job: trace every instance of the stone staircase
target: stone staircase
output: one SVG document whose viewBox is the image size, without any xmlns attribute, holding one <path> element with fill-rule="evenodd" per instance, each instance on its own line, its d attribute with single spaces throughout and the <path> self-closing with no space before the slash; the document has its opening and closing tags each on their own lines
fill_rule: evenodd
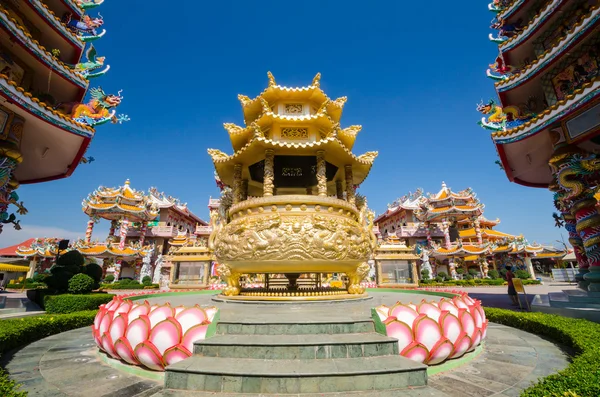
<svg viewBox="0 0 600 397">
<path fill-rule="evenodd" d="M 596 292 L 589 292 L 577 289 L 563 290 L 563 292 L 551 292 L 546 295 L 536 295 L 531 304 L 532 311 L 542 312 L 576 318 L 581 318 L 596 322 L 600 322 L 600 293 Z"/>
<path fill-rule="evenodd" d="M 381 395 L 381 391 L 388 391 L 425 386 L 427 382 L 426 366 L 399 356 L 397 340 L 376 333 L 372 321 L 351 320 L 342 322 L 276 323 L 264 323 L 248 321 L 232 322 L 219 322 L 215 336 L 195 343 L 193 356 L 176 364 L 167 367 L 165 375 L 165 390 L 158 394 L 165 396 L 208 396 L 311 395 Z"/>
</svg>

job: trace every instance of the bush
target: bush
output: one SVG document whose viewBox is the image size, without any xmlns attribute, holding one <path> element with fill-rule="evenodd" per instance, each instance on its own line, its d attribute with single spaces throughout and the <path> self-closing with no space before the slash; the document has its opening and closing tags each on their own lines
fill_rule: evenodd
<svg viewBox="0 0 600 397">
<path fill-rule="evenodd" d="M 93 278 L 85 274 L 81 273 L 74 276 L 69 280 L 69 287 L 68 291 L 73 294 L 89 294 L 94 288 L 95 282 Z"/>
<path fill-rule="evenodd" d="M 444 282 L 432 281 L 427 282 L 421 281 L 420 284 L 430 286 L 442 287 L 457 286 L 478 286 L 482 285 L 491 286 L 500 286 L 505 284 L 505 281 L 501 279 L 465 279 L 463 280 L 449 280 Z M 536 284 L 535 280 L 523 280 L 526 281 L 531 281 L 531 284 Z M 541 282 L 537 281 L 537 285 Z"/>
<path fill-rule="evenodd" d="M 474 277 L 479 274 L 479 271 L 475 269 L 471 268 L 472 269 L 468 269 L 468 274 Z"/>
<path fill-rule="evenodd" d="M 70 313 L 87 310 L 97 310 L 101 304 L 109 303 L 115 295 L 103 293 L 97 293 L 99 294 L 75 295 L 66 294 L 56 295 L 46 295 L 44 298 L 44 304 L 46 312 L 50 314 L 61 314 Z"/>
<path fill-rule="evenodd" d="M 464 279 L 467 280 L 473 280 L 474 276 L 470 274 L 468 274 L 464 276 Z"/>
<path fill-rule="evenodd" d="M 589 342 L 600 340 L 600 325 L 586 320 L 576 319 L 541 313 L 523 313 L 500 309 L 490 308 L 485 308 L 486 316 L 489 321 L 513 327 L 545 337 L 555 342 L 574 350 L 576 354 L 571 363 L 567 368 L 555 374 L 545 377 L 538 383 L 521 392 L 521 397 L 556 396 L 567 396 L 569 392 L 579 396 L 597 396 L 600 382 L 600 350 L 597 344 Z"/>
<path fill-rule="evenodd" d="M 102 267 L 95 263 L 90 263 L 84 266 L 83 274 L 84 273 L 92 278 L 96 284 L 99 284 L 102 278 L 103 272 L 103 271 Z"/>
<path fill-rule="evenodd" d="M 31 289 L 42 288 L 46 287 L 46 284 L 44 283 L 43 283 L 34 282 L 25 284 L 19 283 L 7 284 L 5 287 L 8 289 L 23 289 L 23 288 L 27 289 Z"/>
<path fill-rule="evenodd" d="M 461 267 L 459 267 L 455 269 L 456 273 L 459 275 L 465 274 L 464 273 L 464 269 Z"/>
<path fill-rule="evenodd" d="M 44 273 L 39 273 L 35 275 L 34 274 L 33 280 L 34 282 L 39 283 L 44 282 L 44 281 L 48 276 L 48 274 Z"/>
<path fill-rule="evenodd" d="M 137 283 L 127 283 L 123 284 L 122 282 L 116 282 L 112 284 L 102 284 L 100 288 L 100 289 L 105 290 L 114 290 L 133 289 L 143 289 L 144 285 Z"/>
<path fill-rule="evenodd" d="M 436 275 L 435 281 L 439 283 L 444 282 L 444 278 L 438 275 L 437 277 Z"/>
<path fill-rule="evenodd" d="M 152 278 L 149 276 L 144 276 L 142 279 L 142 284 L 145 286 L 151 286 L 152 284 Z"/>
<path fill-rule="evenodd" d="M 114 281 L 115 277 L 114 275 L 110 274 L 108 275 L 104 278 L 104 282 L 108 283 L 112 283 Z"/>
<path fill-rule="evenodd" d="M 505 268 L 502 268 L 499 272 L 502 278 L 505 279 L 506 279 L 506 275 L 507 271 Z"/>
<path fill-rule="evenodd" d="M 425 269 L 421 270 L 421 275 L 423 280 L 429 280 L 430 278 L 430 271 L 428 269 Z"/>
<path fill-rule="evenodd" d="M 4 371 L 0 367 L 0 396 L 7 397 L 26 397 L 28 392 L 22 391 L 18 391 L 21 385 L 17 385 L 16 382 L 12 381 Z"/>
<path fill-rule="evenodd" d="M 438 272 L 437 275 L 438 277 L 442 278 L 442 281 L 448 280 L 449 278 L 447 273 L 445 272 Z"/>
<path fill-rule="evenodd" d="M 515 276 L 520 279 L 530 279 L 531 277 L 530 273 L 524 270 L 516 270 L 515 272 Z"/>
<path fill-rule="evenodd" d="M 492 279 L 498 279 L 499 277 L 499 272 L 497 270 L 493 270 L 493 269 L 488 271 L 488 276 Z"/>
<path fill-rule="evenodd" d="M 66 292 L 69 287 L 69 280 L 75 275 L 83 272 L 84 268 L 84 263 L 85 261 L 83 255 L 77 251 L 69 251 L 60 257 L 56 264 L 50 269 L 51 275 L 44 281 L 48 286 L 48 288 L 55 292 Z"/>
</svg>

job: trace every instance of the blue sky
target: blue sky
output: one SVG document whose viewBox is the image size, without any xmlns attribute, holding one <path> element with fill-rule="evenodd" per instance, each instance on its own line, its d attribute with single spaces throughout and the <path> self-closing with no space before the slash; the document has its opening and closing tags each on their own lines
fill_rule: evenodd
<svg viewBox="0 0 600 397">
<path fill-rule="evenodd" d="M 213 165 L 205 149 L 216 148 L 232 153 L 223 122 L 243 123 L 238 93 L 254 97 L 267 86 L 266 72 L 270 70 L 280 85 L 295 86 L 308 85 L 317 71 L 322 73 L 321 86 L 330 97 L 348 96 L 341 125 L 363 124 L 354 153 L 378 150 L 380 155 L 360 191 L 368 196 L 369 205 L 379 214 L 396 198 L 419 187 L 437 193 L 443 180 L 456 191 L 472 186 L 486 206 L 486 217 L 502 219 L 499 230 L 515 234 L 524 233 L 529 240 L 552 244 L 565 231 L 554 228 L 551 192 L 512 184 L 494 162 L 497 158 L 489 133 L 475 124 L 482 116 L 474 110 L 477 102 L 495 96 L 493 82 L 484 75 L 488 64 L 494 61 L 498 48 L 487 39 L 491 15 L 484 0 L 450 8 L 447 1 L 433 0 L 426 2 L 386 1 L 374 2 L 309 0 L 301 2 L 261 1 L 175 2 L 173 7 L 161 0 L 107 0 L 99 10 L 104 17 L 107 35 L 95 44 L 99 55 L 104 55 L 111 66 L 109 74 L 92 82 L 108 91 L 123 89 L 124 100 L 119 110 L 132 118 L 127 124 L 100 126 L 88 153 L 97 161 L 79 167 L 70 179 L 20 187 L 18 192 L 31 212 L 22 218 L 23 231 L 14 232 L 8 226 L 0 237 L 0 245 L 15 244 L 33 235 L 46 236 L 57 234 L 70 238 L 83 235 L 87 221 L 79 203 L 99 185 L 116 186 L 130 178 L 134 188 L 147 190 L 150 185 L 179 198 L 201 217 L 208 218 L 207 199 L 220 195 L 213 179 Z M 93 237 L 106 237 L 108 221 L 98 225 Z"/>
</svg>

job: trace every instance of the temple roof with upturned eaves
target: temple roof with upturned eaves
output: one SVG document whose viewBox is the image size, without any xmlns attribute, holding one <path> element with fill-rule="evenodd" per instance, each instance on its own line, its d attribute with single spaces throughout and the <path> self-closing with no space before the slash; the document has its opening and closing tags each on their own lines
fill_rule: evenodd
<svg viewBox="0 0 600 397">
<path fill-rule="evenodd" d="M 131 188 L 128 179 L 123 186 L 116 188 L 108 188 L 101 186 L 89 195 L 82 203 L 82 211 L 92 218 L 101 218 L 111 220 L 120 220 L 124 219 L 135 222 L 139 222 L 152 220 L 158 216 L 158 205 L 150 199 L 149 195 Z"/>
<path fill-rule="evenodd" d="M 150 206 L 155 205 L 158 210 L 163 209 L 171 209 L 185 216 L 192 218 L 196 222 L 201 225 L 207 226 L 207 223 L 192 212 L 188 209 L 187 203 L 183 203 L 178 199 L 172 196 L 168 196 L 163 192 L 159 192 L 155 187 L 151 187 L 148 192 L 148 197 L 152 205 Z"/>
<path fill-rule="evenodd" d="M 459 192 L 454 192 L 442 181 L 442 189 L 436 194 L 432 194 L 425 196 L 419 202 L 419 208 L 414 211 L 418 219 L 426 222 L 453 218 L 458 221 L 466 218 L 479 217 L 483 214 L 484 205 L 476 198 L 476 194 L 469 188 Z"/>
</svg>

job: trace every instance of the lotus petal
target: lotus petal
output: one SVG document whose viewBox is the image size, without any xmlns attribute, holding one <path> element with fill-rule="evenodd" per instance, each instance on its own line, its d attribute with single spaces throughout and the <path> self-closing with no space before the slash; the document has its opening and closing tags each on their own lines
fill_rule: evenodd
<svg viewBox="0 0 600 397">
<path fill-rule="evenodd" d="M 485 321 L 486 317 L 485 312 L 482 306 L 480 304 L 476 306 L 478 312 L 479 312 L 482 319 L 483 320 Z"/>
<path fill-rule="evenodd" d="M 178 306 L 174 308 L 174 311 L 176 317 L 181 311 L 182 311 L 186 309 L 186 307 L 182 305 L 180 306 Z"/>
<path fill-rule="evenodd" d="M 453 353 L 454 347 L 452 343 L 446 338 L 442 336 L 442 339 L 431 349 L 430 354 L 428 358 L 426 363 L 429 365 L 435 365 L 440 363 L 444 361 Z"/>
<path fill-rule="evenodd" d="M 98 330 L 94 330 L 93 328 L 92 333 L 96 344 L 101 350 L 102 348 L 102 341 Z"/>
<path fill-rule="evenodd" d="M 150 333 L 150 321 L 148 317 L 149 316 L 141 315 L 137 319 L 133 320 L 129 325 L 126 331 L 125 338 L 127 339 L 134 350 L 139 345 L 144 341 L 148 340 Z"/>
<path fill-rule="evenodd" d="M 135 356 L 132 348 L 129 342 L 124 337 L 120 337 L 114 344 L 114 348 L 117 355 L 124 361 L 131 365 L 139 365 L 139 362 Z"/>
<path fill-rule="evenodd" d="M 471 339 L 467 334 L 463 332 L 459 337 L 457 341 L 454 345 L 454 351 L 450 356 L 450 358 L 457 358 L 463 356 L 471 346 Z"/>
<path fill-rule="evenodd" d="M 449 300 L 444 299 L 440 302 L 439 306 L 442 311 L 444 310 L 449 311 L 452 315 L 457 316 L 458 316 L 458 307 L 457 307 Z"/>
<path fill-rule="evenodd" d="M 417 306 L 411 302 L 407 305 L 405 305 L 411 308 L 416 311 L 417 311 Z"/>
<path fill-rule="evenodd" d="M 205 339 L 206 333 L 208 328 L 208 324 L 203 324 L 201 325 L 196 325 L 187 330 L 183 336 L 181 344 L 189 351 L 193 351 L 193 345 L 195 341 Z"/>
<path fill-rule="evenodd" d="M 382 305 L 375 308 L 376 313 L 379 317 L 381 321 L 385 321 L 389 316 L 390 308 L 384 305 Z"/>
<path fill-rule="evenodd" d="M 389 317 L 396 317 L 399 321 L 403 322 L 408 325 L 412 328 L 412 326 L 415 320 L 420 314 L 414 309 L 409 306 L 411 305 L 405 305 L 401 303 L 398 303 L 392 307 L 389 312 Z"/>
<path fill-rule="evenodd" d="M 134 304 L 129 313 L 128 314 L 128 319 L 130 323 L 141 315 L 148 315 L 150 311 L 150 305 L 146 304 L 140 304 L 142 305 Z"/>
<path fill-rule="evenodd" d="M 459 309 L 459 319 L 461 322 L 464 333 L 465 331 L 472 339 L 476 330 L 475 323 L 475 322 L 471 314 L 465 309 Z"/>
<path fill-rule="evenodd" d="M 111 337 L 111 340 L 115 341 L 124 336 L 127 328 L 128 323 L 127 314 L 121 313 L 115 317 L 111 323 L 108 331 Z"/>
<path fill-rule="evenodd" d="M 139 362 L 148 368 L 152 370 L 159 371 L 164 371 L 164 365 L 161 356 L 157 349 L 152 343 L 148 341 L 144 341 L 136 347 L 134 351 L 135 355 Z"/>
<path fill-rule="evenodd" d="M 163 355 L 166 350 L 180 343 L 182 339 L 182 328 L 175 318 L 170 317 L 162 321 L 152 328 L 150 335 L 149 340 L 158 350 L 161 356 Z"/>
<path fill-rule="evenodd" d="M 442 330 L 443 335 L 452 343 L 454 344 L 457 340 L 461 333 L 463 332 L 462 325 L 459 319 L 450 312 L 444 311 L 440 317 L 440 323 Z"/>
<path fill-rule="evenodd" d="M 122 302 L 121 298 L 118 297 L 114 297 L 111 301 L 107 303 L 105 309 L 106 307 L 107 311 L 113 310 L 114 311 L 121 303 Z"/>
<path fill-rule="evenodd" d="M 469 310 L 474 320 L 476 328 L 481 328 L 483 322 L 483 318 L 482 318 L 480 313 L 475 306 L 471 306 Z"/>
<path fill-rule="evenodd" d="M 418 342 L 426 347 L 429 352 L 441 339 L 443 337 L 441 329 L 438 323 L 424 314 L 421 314 L 414 322 L 413 326 L 413 330 L 414 340 Z"/>
<path fill-rule="evenodd" d="M 98 329 L 100 336 L 103 336 L 108 330 L 112 321 L 112 320 L 114 313 L 113 311 L 108 311 L 104 316 L 101 321 Z"/>
<path fill-rule="evenodd" d="M 476 302 L 467 294 L 463 294 L 462 296 L 462 300 L 468 305 L 470 306 L 475 305 Z"/>
<path fill-rule="evenodd" d="M 201 308 L 196 306 L 196 307 L 189 308 L 184 310 L 175 317 L 181 326 L 182 333 L 184 333 L 193 326 L 201 324 L 207 322 L 207 315 L 205 311 Z"/>
<path fill-rule="evenodd" d="M 401 355 L 412 360 L 423 363 L 426 361 L 429 356 L 429 352 L 427 348 L 421 344 L 416 341 L 414 341 L 406 347 L 400 354 Z"/>
<path fill-rule="evenodd" d="M 457 308 L 469 309 L 468 305 L 459 297 L 455 297 L 451 299 L 453 300 L 452 301 Z"/>
<path fill-rule="evenodd" d="M 410 326 L 395 319 L 385 323 L 386 327 L 386 332 L 388 336 L 394 338 L 398 339 L 398 343 L 399 351 L 401 351 L 414 341 L 413 333 Z"/>
<path fill-rule="evenodd" d="M 107 353 L 114 358 L 119 359 L 119 357 L 116 353 L 114 349 L 114 346 L 109 334 L 107 333 L 101 337 L 102 343 L 102 349 Z"/>
<path fill-rule="evenodd" d="M 204 310 L 207 315 L 208 320 L 212 323 L 215 316 L 219 309 L 218 308 L 213 306 L 214 307 L 208 307 L 204 309 Z"/>
<path fill-rule="evenodd" d="M 477 329 L 474 334 L 474 336 L 472 339 L 471 345 L 468 351 L 472 351 L 473 350 L 480 344 L 482 338 L 482 334 L 480 329 Z"/>
<path fill-rule="evenodd" d="M 115 314 L 125 313 L 129 313 L 133 305 L 132 301 L 128 300 L 124 300 L 115 310 Z"/>
<path fill-rule="evenodd" d="M 166 350 L 163 357 L 163 360 L 166 365 L 174 364 L 187 358 L 193 355 L 186 348 L 181 345 L 176 345 Z"/>
<path fill-rule="evenodd" d="M 168 303 L 165 305 L 159 306 L 151 310 L 148 316 L 150 320 L 152 329 L 155 325 L 164 320 L 168 317 L 174 317 L 174 311 L 172 307 Z"/>
<path fill-rule="evenodd" d="M 441 309 L 432 303 L 423 301 L 418 307 L 418 313 L 421 314 L 425 314 L 432 319 L 437 322 L 438 321 L 441 314 Z"/>
<path fill-rule="evenodd" d="M 94 319 L 94 322 L 92 327 L 96 330 L 98 330 L 102 319 L 106 313 L 107 311 L 107 310 L 101 307 L 96 315 Z"/>
<path fill-rule="evenodd" d="M 482 338 L 480 339 L 484 340 L 485 339 L 487 334 L 488 320 L 486 319 L 482 325 Z"/>
</svg>

